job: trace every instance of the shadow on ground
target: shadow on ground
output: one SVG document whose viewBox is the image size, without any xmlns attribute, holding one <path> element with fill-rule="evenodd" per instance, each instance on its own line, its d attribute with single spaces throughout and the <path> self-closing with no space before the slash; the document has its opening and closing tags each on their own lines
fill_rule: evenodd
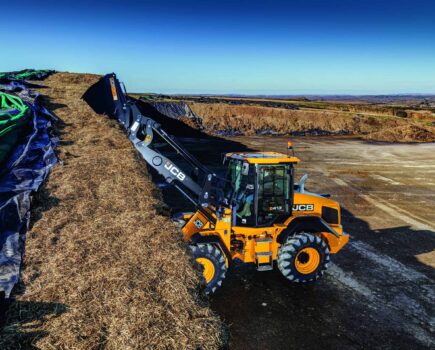
<svg viewBox="0 0 435 350">
<path fill-rule="evenodd" d="M 350 232 L 355 239 L 363 241 L 375 248 L 379 252 L 395 259 L 405 265 L 410 266 L 419 272 L 426 274 L 430 279 L 435 279 L 435 269 L 419 261 L 415 256 L 435 251 L 435 232 L 428 230 L 415 230 L 409 226 L 400 226 L 382 229 L 372 230 L 367 222 L 355 216 L 345 209 L 342 209 L 342 214 L 343 226 Z"/>
<path fill-rule="evenodd" d="M 47 334 L 43 329 L 45 321 L 49 318 L 57 316 L 66 311 L 67 307 L 63 304 L 55 303 L 16 301 L 12 301 L 6 313 L 0 321 L 0 326 L 3 326 L 2 331 L 2 336 L 0 340 L 0 348 L 5 350 L 10 349 L 16 349 L 15 345 L 20 344 L 20 349 L 37 349 L 35 342 Z"/>
</svg>

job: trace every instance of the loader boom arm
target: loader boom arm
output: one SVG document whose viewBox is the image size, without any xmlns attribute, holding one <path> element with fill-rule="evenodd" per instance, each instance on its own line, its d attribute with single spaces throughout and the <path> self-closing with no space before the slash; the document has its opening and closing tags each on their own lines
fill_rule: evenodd
<svg viewBox="0 0 435 350">
<path fill-rule="evenodd" d="M 187 153 L 187 158 L 185 152 L 176 141 L 166 134 L 159 124 L 152 119 L 139 115 L 136 121 L 134 122 L 129 130 L 129 138 L 146 162 L 156 170 L 159 174 L 163 176 L 166 182 L 179 187 L 183 190 L 184 187 L 199 198 L 207 199 L 206 194 L 203 194 L 202 187 L 170 160 L 165 156 L 150 147 L 154 139 L 154 133 L 158 134 L 164 140 L 179 154 L 183 155 L 185 160 L 189 160 L 189 163 L 194 164 L 197 170 L 195 162 L 190 162 L 191 159 Z M 187 198 L 196 204 L 196 202 L 189 196 Z"/>
<path fill-rule="evenodd" d="M 223 190 L 223 184 L 226 180 L 220 178 L 202 164 L 185 149 L 174 136 L 167 134 L 159 123 L 148 117 L 142 115 L 135 100 L 129 97 L 122 89 L 116 75 L 112 73 L 105 76 L 98 82 L 89 88 L 83 97 L 93 109 L 99 113 L 103 113 L 115 118 L 123 125 L 127 132 L 130 140 L 146 162 L 160 174 L 165 180 L 183 194 L 187 199 L 208 216 L 211 215 L 203 209 L 211 204 L 219 213 L 219 208 L 230 206 L 232 199 L 225 196 Z M 169 145 L 190 169 L 189 173 L 180 166 L 159 151 L 159 147 L 162 143 Z"/>
</svg>

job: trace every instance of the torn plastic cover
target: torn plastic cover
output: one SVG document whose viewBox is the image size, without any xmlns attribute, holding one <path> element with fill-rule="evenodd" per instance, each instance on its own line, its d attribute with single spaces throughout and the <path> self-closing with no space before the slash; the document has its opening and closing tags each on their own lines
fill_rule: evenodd
<svg viewBox="0 0 435 350">
<path fill-rule="evenodd" d="M 3 290 L 5 298 L 9 298 L 11 291 L 19 279 L 19 273 L 26 235 L 29 225 L 31 196 L 40 186 L 46 178 L 50 169 L 57 161 L 54 151 L 57 142 L 57 138 L 52 137 L 49 132 L 53 118 L 48 111 L 37 103 L 30 105 L 33 116 L 30 121 L 27 129 L 27 134 L 23 135 L 22 141 L 17 145 L 5 163 L 1 166 L 0 185 L 0 295 Z"/>
</svg>

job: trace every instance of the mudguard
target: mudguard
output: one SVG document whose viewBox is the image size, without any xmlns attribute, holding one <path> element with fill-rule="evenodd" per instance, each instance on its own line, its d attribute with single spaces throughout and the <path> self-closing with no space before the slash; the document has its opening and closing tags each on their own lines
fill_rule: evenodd
<svg viewBox="0 0 435 350">
<path fill-rule="evenodd" d="M 195 233 L 191 238 L 189 243 L 191 244 L 208 243 L 212 243 L 217 244 L 224 254 L 225 254 L 228 265 L 231 265 L 232 263 L 231 253 L 228 250 L 218 235 L 211 235 L 203 236 L 199 233 Z"/>
<path fill-rule="evenodd" d="M 299 216 L 292 220 L 286 228 L 281 233 L 277 238 L 277 242 L 281 244 L 285 242 L 289 236 L 299 232 L 329 232 L 338 238 L 341 236 L 320 217 L 316 216 Z"/>
</svg>

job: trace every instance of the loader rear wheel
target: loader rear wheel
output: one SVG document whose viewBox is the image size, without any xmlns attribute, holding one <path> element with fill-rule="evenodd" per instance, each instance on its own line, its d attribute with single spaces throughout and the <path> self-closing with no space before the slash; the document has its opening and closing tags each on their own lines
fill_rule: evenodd
<svg viewBox="0 0 435 350">
<path fill-rule="evenodd" d="M 321 277 L 328 266 L 330 259 L 330 253 L 327 245 L 319 236 L 308 233 L 300 233 L 288 238 L 286 242 L 279 248 L 278 255 L 278 267 L 282 274 L 288 279 L 293 282 L 302 282 L 302 283 L 314 281 Z"/>
<path fill-rule="evenodd" d="M 227 270 L 225 260 L 223 254 L 219 248 L 214 244 L 204 243 L 194 245 L 190 245 L 193 255 L 196 261 L 202 266 L 203 270 L 203 275 L 205 282 L 206 286 L 205 290 L 207 294 L 215 293 L 216 289 L 220 287 L 225 276 Z"/>
</svg>

